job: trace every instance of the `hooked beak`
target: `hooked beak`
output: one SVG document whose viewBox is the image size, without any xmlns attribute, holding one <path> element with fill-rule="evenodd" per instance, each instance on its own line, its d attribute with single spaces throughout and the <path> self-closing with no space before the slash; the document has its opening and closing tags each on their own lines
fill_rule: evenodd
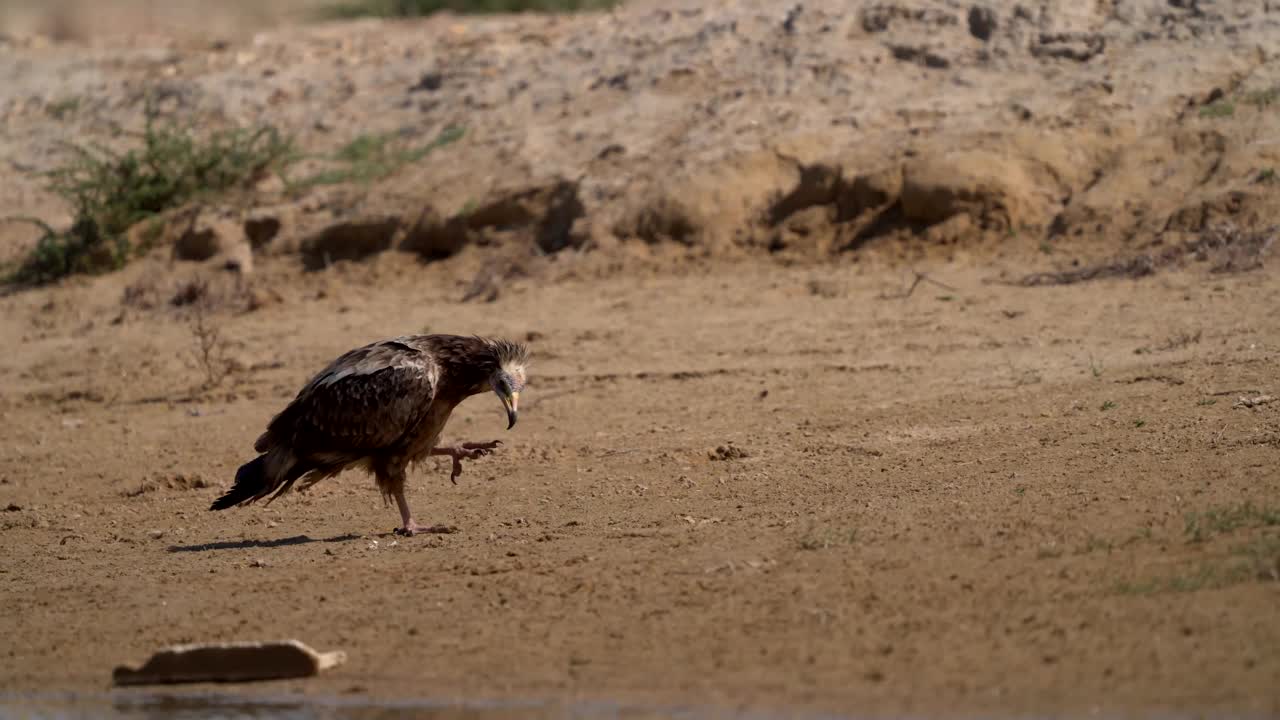
<svg viewBox="0 0 1280 720">
<path fill-rule="evenodd" d="M 500 396 L 506 409 L 508 420 L 508 431 L 516 424 L 518 412 L 518 404 L 519 392 L 513 392 L 508 396 L 504 395 Z"/>
</svg>

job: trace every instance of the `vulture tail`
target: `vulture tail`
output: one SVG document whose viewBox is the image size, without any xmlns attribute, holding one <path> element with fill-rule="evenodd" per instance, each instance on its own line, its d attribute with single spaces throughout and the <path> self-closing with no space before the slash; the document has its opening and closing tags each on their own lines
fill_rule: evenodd
<svg viewBox="0 0 1280 720">
<path fill-rule="evenodd" d="M 300 476 L 306 472 L 307 468 L 295 465 L 287 470 L 283 477 L 277 478 L 270 477 L 268 473 L 268 454 L 264 453 L 240 467 L 237 472 L 233 486 L 210 506 L 210 510 L 222 510 L 238 505 L 252 502 L 273 491 L 281 492 L 289 487 Z"/>
</svg>

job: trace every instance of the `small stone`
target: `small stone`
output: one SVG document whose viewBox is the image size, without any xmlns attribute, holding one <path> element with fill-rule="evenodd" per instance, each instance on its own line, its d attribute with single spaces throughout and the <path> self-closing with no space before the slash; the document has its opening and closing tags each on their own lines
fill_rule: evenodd
<svg viewBox="0 0 1280 720">
<path fill-rule="evenodd" d="M 715 461 L 723 461 L 741 459 L 749 457 L 749 453 L 745 450 L 736 446 L 732 444 L 717 447 L 708 453 L 709 459 Z"/>
<path fill-rule="evenodd" d="M 443 83 L 443 75 L 438 72 L 430 72 L 422 75 L 418 82 L 409 88 L 409 92 L 413 92 L 424 91 L 433 92 L 440 89 Z"/>
<path fill-rule="evenodd" d="M 977 5 L 970 7 L 968 15 L 968 27 L 972 36 L 983 41 L 989 41 L 998 26 L 998 20 L 994 11 L 988 7 Z"/>
</svg>

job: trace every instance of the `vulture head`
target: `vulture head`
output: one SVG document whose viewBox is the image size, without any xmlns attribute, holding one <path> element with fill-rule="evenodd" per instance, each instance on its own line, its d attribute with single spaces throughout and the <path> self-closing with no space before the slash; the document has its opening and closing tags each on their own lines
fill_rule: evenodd
<svg viewBox="0 0 1280 720">
<path fill-rule="evenodd" d="M 526 366 L 528 362 L 528 349 L 520 344 L 502 340 L 498 340 L 491 343 L 494 358 L 494 369 L 488 378 L 488 384 L 502 402 L 507 414 L 509 430 L 513 427 L 517 420 L 519 395 L 525 386 L 526 378 Z"/>
</svg>

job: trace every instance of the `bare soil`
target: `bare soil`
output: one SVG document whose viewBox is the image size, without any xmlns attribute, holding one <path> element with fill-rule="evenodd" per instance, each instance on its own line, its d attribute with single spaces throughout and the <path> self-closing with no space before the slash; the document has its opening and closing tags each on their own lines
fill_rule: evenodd
<svg viewBox="0 0 1280 720">
<path fill-rule="evenodd" d="M 921 716 L 1280 714 L 1280 399 L 1280 279 L 1270 258 L 1280 211 L 1279 7 L 1270 2 L 956 3 L 635 2 L 607 15 L 281 25 L 252 35 L 210 21 L 210 32 L 49 38 L 19 33 L 1 41 L 0 214 L 69 218 L 34 174 L 63 160 L 62 140 L 127 146 L 148 89 L 166 88 L 166 113 L 216 125 L 276 123 L 320 156 L 367 132 L 423 143 L 454 127 L 464 135 L 384 179 L 290 192 L 276 179 L 206 211 L 215 250 L 188 261 L 181 228 L 123 271 L 0 296 L 0 690 L 101 690 L 114 666 L 173 642 L 290 638 L 348 653 L 348 664 L 316 679 L 243 688 L 243 692 L 407 698 L 604 698 L 649 705 Z M 426 331 L 501 335 L 528 341 L 536 354 L 518 425 L 507 433 L 499 401 L 482 395 L 458 408 L 446 435 L 506 443 L 449 484 L 445 462 L 410 477 L 416 519 L 456 531 L 401 539 L 370 478 L 350 473 L 264 507 L 208 512 L 272 414 L 335 354 L 378 337 Z M 35 239 L 29 226 L 0 224 L 0 252 L 17 258 Z M 279 225 L 265 240 L 240 229 L 266 217 Z"/>
</svg>

